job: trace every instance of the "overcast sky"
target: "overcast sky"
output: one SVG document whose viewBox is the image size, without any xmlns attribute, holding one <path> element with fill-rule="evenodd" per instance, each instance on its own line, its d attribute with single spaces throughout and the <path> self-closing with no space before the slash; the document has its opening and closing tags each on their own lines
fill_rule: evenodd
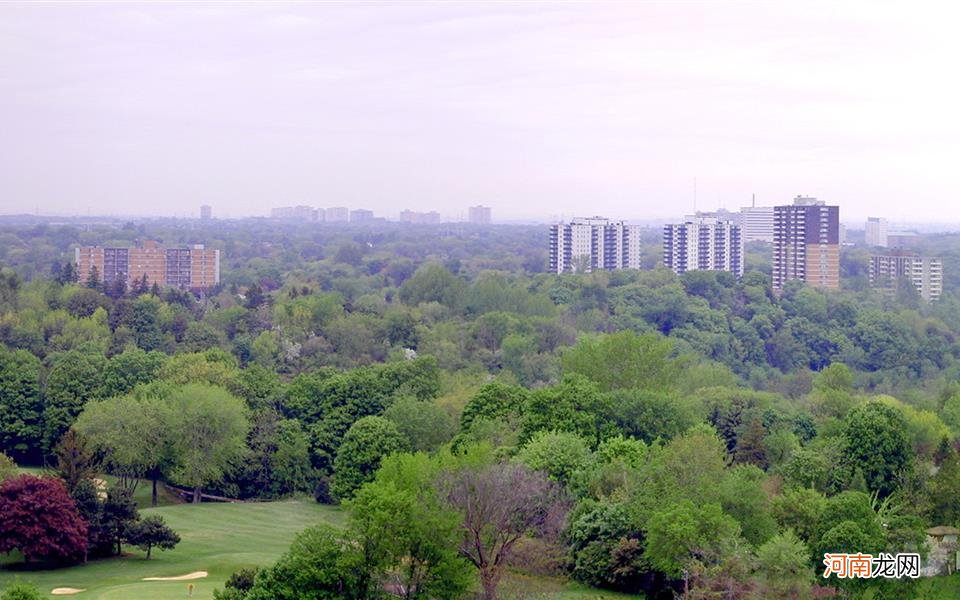
<svg viewBox="0 0 960 600">
<path fill-rule="evenodd" d="M 493 206 L 495 220 L 600 214 L 622 218 L 662 218 L 691 212 L 696 178 L 698 208 L 739 207 L 756 194 L 759 204 L 782 203 L 801 193 L 841 205 L 841 219 L 853 225 L 868 214 L 899 220 L 960 220 L 960 75 L 956 9 L 934 3 L 686 2 L 597 3 L 453 2 L 209 4 L 171 3 L 0 3 L 0 213 L 197 215 L 200 203 L 213 204 L 215 216 L 265 215 L 271 206 L 298 204 L 368 208 L 394 219 L 400 209 L 435 210 L 455 218 L 476 202 Z"/>
</svg>

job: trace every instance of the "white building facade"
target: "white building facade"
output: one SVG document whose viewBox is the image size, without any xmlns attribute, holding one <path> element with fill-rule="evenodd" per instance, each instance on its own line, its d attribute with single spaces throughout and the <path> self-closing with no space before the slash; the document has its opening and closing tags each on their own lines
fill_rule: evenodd
<svg viewBox="0 0 960 600">
<path fill-rule="evenodd" d="M 727 271 L 742 277 L 744 270 L 744 255 L 741 225 L 733 221 L 706 217 L 686 219 L 684 223 L 664 225 L 663 234 L 663 264 L 678 274 L 693 270 Z"/>
<path fill-rule="evenodd" d="M 574 218 L 570 223 L 559 223 L 550 227 L 550 271 L 555 273 L 576 272 L 589 272 L 597 270 L 639 269 L 641 253 L 640 227 L 619 221 L 614 222 L 602 217 Z"/>
</svg>

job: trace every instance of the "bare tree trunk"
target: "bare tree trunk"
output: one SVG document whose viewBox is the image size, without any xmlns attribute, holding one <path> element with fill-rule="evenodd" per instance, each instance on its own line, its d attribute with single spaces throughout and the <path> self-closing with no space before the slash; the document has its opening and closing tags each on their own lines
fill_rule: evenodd
<svg viewBox="0 0 960 600">
<path fill-rule="evenodd" d="M 202 487 L 198 486 L 194 488 L 192 503 L 200 503 L 202 498 L 201 497 L 201 488 Z"/>
<path fill-rule="evenodd" d="M 481 569 L 480 574 L 483 591 L 483 600 L 498 600 L 497 592 L 497 588 L 499 584 L 502 573 L 501 569 L 496 566 L 489 566 Z"/>
<path fill-rule="evenodd" d="M 152 479 L 152 492 L 151 505 L 155 508 L 158 504 L 158 483 L 157 478 L 155 475 Z"/>
</svg>

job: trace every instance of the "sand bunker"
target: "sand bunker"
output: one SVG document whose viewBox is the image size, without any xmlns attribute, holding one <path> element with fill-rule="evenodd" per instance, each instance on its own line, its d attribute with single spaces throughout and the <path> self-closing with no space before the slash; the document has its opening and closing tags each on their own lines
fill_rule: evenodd
<svg viewBox="0 0 960 600">
<path fill-rule="evenodd" d="M 62 587 L 51 590 L 51 595 L 71 595 L 80 593 L 86 591 L 85 589 L 72 588 L 68 587 Z"/>
<path fill-rule="evenodd" d="M 186 581 L 204 578 L 208 576 L 208 572 L 204 571 L 198 571 L 179 576 L 171 577 L 149 577 L 141 579 L 144 581 Z"/>
</svg>

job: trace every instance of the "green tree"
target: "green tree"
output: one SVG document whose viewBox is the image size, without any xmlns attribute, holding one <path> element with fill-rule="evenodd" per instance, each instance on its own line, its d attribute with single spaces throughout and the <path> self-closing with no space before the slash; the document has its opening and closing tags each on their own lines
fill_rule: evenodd
<svg viewBox="0 0 960 600">
<path fill-rule="evenodd" d="M 163 353 L 155 351 L 147 352 L 135 347 L 127 347 L 122 353 L 114 355 L 109 359 L 104 376 L 104 382 L 102 396 L 107 397 L 125 394 L 138 385 L 151 382 L 156 379 L 167 357 Z"/>
<path fill-rule="evenodd" d="M 518 418 L 522 412 L 529 398 L 529 393 L 526 389 L 519 386 L 513 386 L 498 382 L 491 382 L 482 386 L 477 392 L 466 404 L 460 418 L 460 431 L 465 432 L 469 430 L 474 421 L 479 418 L 491 419 L 506 418 Z"/>
<path fill-rule="evenodd" d="M 524 410 L 521 426 L 521 438 L 526 441 L 537 431 L 566 431 L 576 433 L 594 444 L 598 443 L 604 438 L 614 434 L 617 430 L 609 397 L 601 393 L 595 383 L 580 375 L 567 375 L 560 384 L 533 392 Z"/>
<path fill-rule="evenodd" d="M 338 450 L 334 465 L 334 477 L 331 489 L 336 496 L 342 499 L 350 498 L 363 483 L 371 480 L 379 467 L 382 459 L 392 453 L 408 450 L 406 438 L 402 435 L 392 421 L 379 416 L 368 416 L 358 420 L 349 428 Z"/>
<path fill-rule="evenodd" d="M 121 486 L 133 491 L 142 477 L 149 477 L 152 481 L 152 503 L 157 506 L 157 481 L 170 467 L 173 457 L 173 427 L 177 418 L 164 400 L 148 394 L 120 396 L 88 403 L 74 425 L 74 429 L 83 435 L 103 459 L 103 463 L 108 472 L 118 477 Z"/>
<path fill-rule="evenodd" d="M 897 478 L 908 469 L 913 458 L 913 452 L 906 435 L 906 423 L 902 414 L 894 408 L 877 402 L 870 402 L 852 410 L 843 421 L 844 450 L 844 459 L 851 468 L 856 468 L 862 471 L 869 489 L 885 497 L 897 488 Z"/>
<path fill-rule="evenodd" d="M 666 390 L 675 387 L 682 371 L 683 362 L 670 357 L 674 350 L 672 341 L 652 333 L 638 335 L 631 331 L 626 330 L 612 334 L 584 337 L 573 347 L 564 352 L 562 359 L 562 372 L 580 374 L 597 383 L 601 391 L 612 391 L 618 389 Z"/>
<path fill-rule="evenodd" d="M 243 479 L 244 495 L 253 495 L 263 498 L 278 498 L 298 492 L 312 492 L 317 479 L 310 461 L 309 446 L 306 434 L 298 421 L 291 419 L 284 419 L 273 410 L 264 410 L 254 415 L 252 428 L 248 440 L 250 451 L 246 459 L 246 467 Z"/>
<path fill-rule="evenodd" d="M 107 497 L 103 504 L 99 526 L 99 534 L 101 542 L 109 542 L 113 549 L 113 553 L 119 556 L 122 552 L 121 545 L 129 528 L 139 520 L 139 512 L 130 490 L 122 488 L 113 488 L 107 492 Z"/>
<path fill-rule="evenodd" d="M 679 578 L 685 569 L 690 568 L 696 563 L 705 566 L 717 565 L 728 555 L 736 544 L 740 534 L 740 527 L 733 518 L 725 514 L 719 505 L 714 503 L 697 504 L 686 498 L 678 503 L 662 509 L 652 514 L 647 525 L 647 543 L 645 555 L 653 567 L 673 578 Z"/>
<path fill-rule="evenodd" d="M 517 454 L 516 460 L 533 470 L 543 472 L 552 480 L 565 486 L 569 484 L 573 475 L 586 467 L 591 457 L 587 442 L 574 433 L 549 431 L 541 431 L 534 434 L 532 438 L 523 445 Z"/>
<path fill-rule="evenodd" d="M 809 543 L 815 543 L 819 524 L 827 505 L 827 500 L 821 493 L 809 488 L 795 488 L 787 490 L 784 494 L 773 499 L 771 507 L 773 515 L 782 528 L 794 531 L 802 541 Z"/>
<path fill-rule="evenodd" d="M 86 402 L 102 396 L 102 384 L 108 361 L 101 353 L 87 349 L 79 348 L 53 357 L 44 392 L 46 406 L 44 412 L 44 445 L 49 451 L 67 430 L 80 412 Z"/>
<path fill-rule="evenodd" d="M 810 550 L 790 529 L 785 532 L 778 534 L 757 548 L 757 565 L 765 597 L 792 598 L 800 598 L 809 597 L 814 570 L 810 567 Z"/>
<path fill-rule="evenodd" d="M 227 472 L 238 467 L 246 451 L 245 440 L 249 425 L 244 402 L 221 388 L 203 384 L 187 384 L 174 390 L 165 400 L 171 415 L 170 432 L 172 443 L 173 466 L 171 472 L 173 479 L 194 489 L 193 502 L 200 502 L 202 487 L 207 484 L 220 481 Z"/>
<path fill-rule="evenodd" d="M 431 451 L 450 441 L 454 433 L 454 426 L 452 420 L 447 412 L 432 401 L 422 401 L 408 396 L 396 399 L 391 406 L 384 412 L 383 416 L 394 423 L 399 431 L 407 440 L 408 447 L 414 451 Z"/>
<path fill-rule="evenodd" d="M 464 282 L 438 263 L 429 263 L 422 266 L 407 280 L 402 285 L 400 291 L 400 299 L 406 304 L 414 306 L 423 303 L 436 302 L 452 310 L 457 310 L 462 306 L 465 299 L 466 288 Z"/>
<path fill-rule="evenodd" d="M 126 542 L 137 547 L 146 552 L 146 558 L 150 560 L 152 548 L 157 547 L 162 550 L 173 549 L 180 541 L 180 536 L 166 525 L 162 516 L 156 515 L 151 515 L 127 527 L 124 536 Z"/>
<path fill-rule="evenodd" d="M 348 528 L 368 561 L 380 564 L 389 581 L 395 582 L 399 596 L 409 599 L 453 599 L 462 597 L 472 582 L 472 569 L 466 561 L 458 556 L 459 514 L 440 501 L 434 481 L 437 474 L 436 461 L 431 461 L 425 455 L 396 454 L 384 459 L 383 465 L 374 480 L 360 488 L 348 503 L 350 515 Z"/>
<path fill-rule="evenodd" d="M 347 534 L 329 525 L 324 524 L 306 529 L 298 535 L 291 547 L 272 567 L 262 570 L 257 576 L 254 584 L 244 600 L 301 600 L 305 598 L 316 600 L 362 600 L 377 597 L 379 583 L 374 577 L 380 565 L 367 562 Z"/>
<path fill-rule="evenodd" d="M 0 343 L 0 450 L 21 458 L 34 459 L 38 458 L 42 433 L 42 423 L 43 405 L 40 392 L 40 361 L 27 350 L 9 350 Z"/>
<path fill-rule="evenodd" d="M 140 296 L 133 302 L 128 325 L 133 331 L 136 345 L 145 351 L 160 350 L 163 344 L 163 338 L 160 326 L 160 312 L 162 303 L 156 296 Z"/>
<path fill-rule="evenodd" d="M 935 475 L 928 480 L 926 489 L 929 506 L 929 518 L 933 525 L 947 524 L 952 525 L 960 523 L 960 458 L 954 450 L 943 462 Z"/>
<path fill-rule="evenodd" d="M 73 429 L 69 429 L 62 437 L 54 450 L 57 475 L 65 482 L 68 492 L 72 492 L 81 481 L 90 480 L 96 475 L 98 466 L 93 453 L 85 437 Z"/>
<path fill-rule="evenodd" d="M 638 389 L 622 389 L 606 394 L 607 403 L 612 409 L 617 428 L 625 435 L 641 439 L 649 444 L 657 439 L 668 440 L 680 434 L 694 424 L 695 418 L 691 410 L 682 404 L 680 399 L 675 393 L 650 391 Z"/>
</svg>

